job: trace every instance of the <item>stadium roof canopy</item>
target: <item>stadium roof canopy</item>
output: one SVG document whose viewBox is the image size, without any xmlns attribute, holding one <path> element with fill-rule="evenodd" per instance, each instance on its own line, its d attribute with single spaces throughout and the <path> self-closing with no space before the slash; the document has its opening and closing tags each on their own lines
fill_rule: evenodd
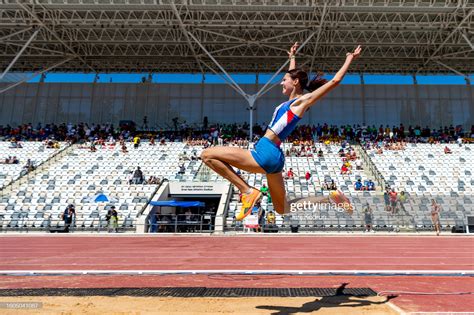
<svg viewBox="0 0 474 315">
<path fill-rule="evenodd" d="M 287 50 L 294 41 L 305 42 L 297 61 L 314 70 L 334 72 L 341 66 L 346 54 L 360 44 L 364 46 L 363 57 L 351 67 L 351 71 L 367 73 L 457 73 L 463 75 L 474 73 L 474 17 L 472 0 L 268 0 L 33 0 L 0 0 L 0 70 L 28 72 L 47 70 L 65 72 L 173 72 L 181 73 L 221 72 L 207 52 L 228 72 L 276 72 L 287 59 Z"/>
</svg>

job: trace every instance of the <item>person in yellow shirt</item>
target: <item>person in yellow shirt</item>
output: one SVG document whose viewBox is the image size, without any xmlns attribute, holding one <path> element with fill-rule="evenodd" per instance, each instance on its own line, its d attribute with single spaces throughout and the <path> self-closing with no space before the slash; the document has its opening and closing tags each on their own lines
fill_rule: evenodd
<svg viewBox="0 0 474 315">
<path fill-rule="evenodd" d="M 274 212 L 273 211 L 269 211 L 267 214 L 266 218 L 267 222 L 267 224 L 275 224 L 276 222 L 276 217 Z"/>
<path fill-rule="evenodd" d="M 134 147 L 135 149 L 138 148 L 138 147 L 140 143 L 140 138 L 139 136 L 135 136 L 133 139 Z"/>
</svg>

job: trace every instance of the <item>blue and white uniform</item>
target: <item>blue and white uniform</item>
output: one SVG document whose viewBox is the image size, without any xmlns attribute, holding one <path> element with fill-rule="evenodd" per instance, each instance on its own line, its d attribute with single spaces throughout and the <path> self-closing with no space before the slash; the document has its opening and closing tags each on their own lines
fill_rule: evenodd
<svg viewBox="0 0 474 315">
<path fill-rule="evenodd" d="M 285 162 L 284 153 L 278 145 L 266 137 L 262 137 L 257 143 L 254 150 L 250 152 L 258 164 L 268 173 L 278 173 L 282 171 Z M 275 110 L 268 128 L 274 132 L 282 142 L 287 138 L 296 127 L 297 123 L 302 119 L 292 112 L 290 106 L 297 99 L 295 98 L 279 105 Z"/>
<path fill-rule="evenodd" d="M 270 129 L 275 133 L 282 142 L 287 138 L 296 127 L 297 123 L 302 119 L 292 112 L 290 106 L 297 99 L 293 99 L 283 103 L 276 108 L 273 115 L 272 119 L 268 127 Z"/>
</svg>

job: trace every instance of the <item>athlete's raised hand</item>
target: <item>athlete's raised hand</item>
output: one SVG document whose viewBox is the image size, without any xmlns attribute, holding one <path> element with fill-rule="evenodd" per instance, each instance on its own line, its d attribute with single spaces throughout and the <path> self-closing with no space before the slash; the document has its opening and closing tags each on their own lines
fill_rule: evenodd
<svg viewBox="0 0 474 315">
<path fill-rule="evenodd" d="M 351 53 L 347 53 L 346 56 L 352 56 L 354 60 L 360 56 L 362 50 L 360 45 L 358 45 L 356 49 Z"/>
<path fill-rule="evenodd" d="M 295 57 L 296 55 L 297 50 L 299 46 L 298 42 L 295 42 L 288 52 L 287 52 L 289 56 L 289 58 Z"/>
</svg>

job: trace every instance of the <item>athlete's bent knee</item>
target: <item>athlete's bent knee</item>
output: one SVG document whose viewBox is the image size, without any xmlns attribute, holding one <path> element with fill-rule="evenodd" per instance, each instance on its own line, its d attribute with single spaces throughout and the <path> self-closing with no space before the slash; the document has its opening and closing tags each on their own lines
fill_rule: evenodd
<svg viewBox="0 0 474 315">
<path fill-rule="evenodd" d="M 201 156 L 200 156 L 203 163 L 208 164 L 209 161 L 211 157 L 211 155 L 209 151 L 211 150 L 208 149 L 206 149 L 202 151 Z"/>
</svg>

